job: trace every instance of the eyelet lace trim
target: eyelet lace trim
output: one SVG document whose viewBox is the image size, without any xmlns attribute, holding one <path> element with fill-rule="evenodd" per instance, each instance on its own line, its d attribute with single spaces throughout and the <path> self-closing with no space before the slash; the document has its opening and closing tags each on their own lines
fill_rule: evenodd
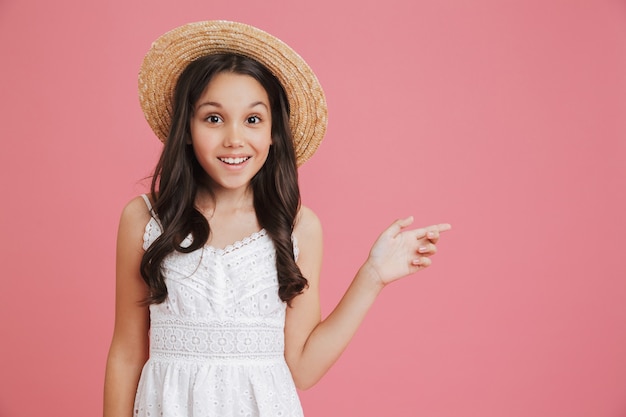
<svg viewBox="0 0 626 417">
<path fill-rule="evenodd" d="M 248 245 L 261 238 L 265 236 L 267 233 L 265 229 L 261 229 L 260 231 L 254 233 L 223 248 L 217 248 L 210 245 L 205 245 L 205 248 L 209 251 L 221 255 L 231 253 L 243 247 Z"/>
<path fill-rule="evenodd" d="M 281 325 L 272 326 L 262 322 L 243 323 L 231 322 L 201 322 L 177 319 L 165 319 L 151 323 L 150 338 L 150 356 L 154 358 L 189 359 L 196 359 L 200 358 L 205 362 L 213 359 L 222 363 L 226 360 L 257 360 L 283 358 L 284 352 L 284 334 Z"/>
<path fill-rule="evenodd" d="M 267 231 L 264 229 L 261 230 L 252 234 L 251 235 L 229 245 L 222 249 L 208 245 L 203 248 L 217 255 L 223 255 L 228 254 L 248 245 L 257 240 L 267 235 Z M 151 244 L 155 241 L 162 232 L 158 219 L 151 217 L 148 223 L 146 224 L 143 237 L 143 249 L 147 250 Z M 299 252 L 298 242 L 294 234 L 292 237 L 294 258 L 297 262 L 299 256 Z M 191 236 L 187 236 L 181 243 L 181 246 L 185 247 L 189 246 L 192 242 Z"/>
</svg>

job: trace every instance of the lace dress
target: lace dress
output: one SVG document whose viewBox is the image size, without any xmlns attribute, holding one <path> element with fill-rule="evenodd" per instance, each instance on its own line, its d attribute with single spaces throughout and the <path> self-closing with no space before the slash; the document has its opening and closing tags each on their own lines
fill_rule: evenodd
<svg viewBox="0 0 626 417">
<path fill-rule="evenodd" d="M 208 246 L 187 254 L 174 252 L 165 259 L 163 266 L 168 292 L 167 301 L 150 307 L 150 356 L 142 371 L 135 400 L 135 417 L 155 416 L 176 417 L 291 417 L 302 416 L 302 411 L 292 377 L 284 359 L 284 325 L 286 304 L 280 300 L 277 291 L 278 286 L 273 241 L 262 230 L 224 249 L 218 249 Z M 144 250 L 161 234 L 161 228 L 148 200 L 144 197 L 153 216 L 145 227 Z"/>
</svg>

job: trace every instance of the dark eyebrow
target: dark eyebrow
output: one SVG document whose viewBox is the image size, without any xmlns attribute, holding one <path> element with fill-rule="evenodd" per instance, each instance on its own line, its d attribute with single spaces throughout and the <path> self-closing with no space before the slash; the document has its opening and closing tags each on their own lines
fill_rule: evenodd
<svg viewBox="0 0 626 417">
<path fill-rule="evenodd" d="M 215 102 L 205 102 L 196 106 L 196 110 L 199 110 L 201 107 L 206 106 L 212 106 L 220 108 L 222 107 L 219 103 Z"/>
<path fill-rule="evenodd" d="M 263 102 L 262 101 L 258 101 L 258 102 L 253 103 L 248 107 L 251 108 L 255 107 L 259 105 L 265 106 L 264 107 L 268 110 L 269 110 L 268 106 Z"/>
<path fill-rule="evenodd" d="M 213 102 L 209 101 L 210 102 L 205 102 L 200 104 L 196 107 L 196 111 L 200 109 L 201 107 L 206 106 L 211 106 L 219 108 L 223 108 L 221 104 L 217 102 Z M 247 108 L 253 108 L 259 105 L 260 105 L 264 106 L 269 112 L 269 108 L 264 102 L 260 101 L 258 101 L 253 103 Z"/>
</svg>

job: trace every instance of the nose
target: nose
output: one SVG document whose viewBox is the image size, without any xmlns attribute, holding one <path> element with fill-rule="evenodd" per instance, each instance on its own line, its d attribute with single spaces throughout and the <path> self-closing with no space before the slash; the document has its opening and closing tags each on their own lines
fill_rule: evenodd
<svg viewBox="0 0 626 417">
<path fill-rule="evenodd" d="M 235 123 L 231 123 L 226 130 L 226 135 L 224 139 L 224 147 L 240 147 L 244 145 L 243 131 L 242 127 Z"/>
</svg>

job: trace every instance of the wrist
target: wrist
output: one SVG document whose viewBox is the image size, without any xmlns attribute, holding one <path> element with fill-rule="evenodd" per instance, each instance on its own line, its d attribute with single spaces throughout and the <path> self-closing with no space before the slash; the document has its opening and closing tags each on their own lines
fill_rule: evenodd
<svg viewBox="0 0 626 417">
<path fill-rule="evenodd" d="M 361 283 L 377 293 L 381 291 L 386 286 L 385 282 L 375 266 L 368 259 L 361 267 L 357 276 L 361 282 Z"/>
</svg>

